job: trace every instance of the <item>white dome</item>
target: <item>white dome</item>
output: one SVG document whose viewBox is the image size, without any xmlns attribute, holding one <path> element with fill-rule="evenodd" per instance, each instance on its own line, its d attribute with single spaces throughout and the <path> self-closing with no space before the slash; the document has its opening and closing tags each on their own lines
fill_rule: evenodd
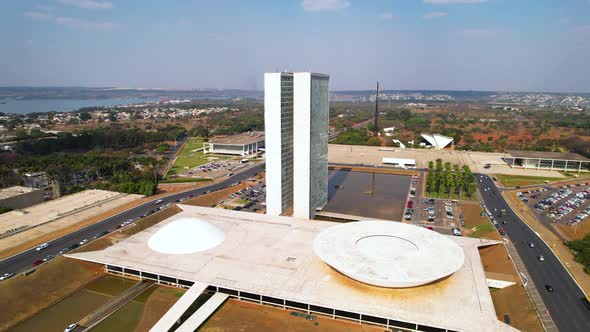
<svg viewBox="0 0 590 332">
<path fill-rule="evenodd" d="M 224 241 L 225 236 L 223 231 L 205 221 L 195 218 L 180 218 L 166 225 L 160 229 L 149 239 L 148 244 L 151 249 L 157 252 L 167 254 L 189 254 L 204 251 L 212 248 L 218 245 Z"/>
<path fill-rule="evenodd" d="M 451 275 L 462 267 L 464 262 L 464 254 L 462 248 L 455 242 L 448 237 L 424 228 L 398 222 L 384 221 L 360 221 L 347 223 L 325 229 L 314 239 L 314 252 L 326 263 L 345 275 L 358 281 L 376 286 L 398 288 L 413 287 L 429 283 Z"/>
</svg>

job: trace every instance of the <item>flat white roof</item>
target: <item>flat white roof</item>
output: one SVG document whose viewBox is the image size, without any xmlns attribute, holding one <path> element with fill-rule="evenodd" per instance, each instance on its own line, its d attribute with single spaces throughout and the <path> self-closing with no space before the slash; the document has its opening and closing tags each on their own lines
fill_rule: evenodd
<svg viewBox="0 0 590 332">
<path fill-rule="evenodd" d="M 9 198 L 32 192 L 38 190 L 38 189 L 20 186 L 14 186 L 8 188 L 0 189 L 0 200 L 3 199 Z"/>
<path fill-rule="evenodd" d="M 382 163 L 386 164 L 390 164 L 409 165 L 416 165 L 416 161 L 415 159 L 397 158 L 383 157 L 382 159 Z"/>
<path fill-rule="evenodd" d="M 335 270 L 313 253 L 313 241 L 321 231 L 339 224 L 321 221 L 311 221 L 289 217 L 280 217 L 219 209 L 179 205 L 184 211 L 104 250 L 67 255 L 74 258 L 133 269 L 266 296 L 407 322 L 460 331 L 516 331 L 509 326 L 497 320 L 496 315 L 477 247 L 500 243 L 496 241 L 456 237 L 447 238 L 463 249 L 464 263 L 460 269 L 447 278 L 418 287 L 410 288 L 386 288 L 369 285 L 352 279 Z M 188 217 L 204 220 L 224 231 L 225 239 L 222 243 L 206 251 L 179 255 L 164 254 L 149 249 L 148 240 L 161 229 L 175 220 Z"/>
</svg>

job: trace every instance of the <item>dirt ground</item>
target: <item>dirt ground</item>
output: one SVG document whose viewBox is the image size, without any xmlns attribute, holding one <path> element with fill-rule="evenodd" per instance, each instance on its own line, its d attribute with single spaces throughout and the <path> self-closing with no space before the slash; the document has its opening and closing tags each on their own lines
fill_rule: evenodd
<svg viewBox="0 0 590 332">
<path fill-rule="evenodd" d="M 328 332 L 332 331 L 344 332 L 348 331 L 369 332 L 385 331 L 384 328 L 351 322 L 343 320 L 337 320 L 324 316 L 314 314 L 315 320 L 308 320 L 304 318 L 291 315 L 292 310 L 285 310 L 269 306 L 240 301 L 233 299 L 229 299 L 197 330 L 201 332 L 258 332 L 271 331 L 298 332 L 319 331 Z"/>
<path fill-rule="evenodd" d="M 542 327 L 540 322 L 524 288 L 521 283 L 516 270 L 510 258 L 506 249 L 503 245 L 493 245 L 495 246 L 484 247 L 479 250 L 484 269 L 488 273 L 493 273 L 505 279 L 511 278 L 517 284 L 505 288 L 492 290 L 491 294 L 498 320 L 506 322 L 505 317 L 509 319 L 510 325 L 522 331 L 542 331 Z"/>
<path fill-rule="evenodd" d="M 495 231 L 494 227 L 486 216 L 481 216 L 480 213 L 484 211 L 479 204 L 461 203 L 461 210 L 463 214 L 465 222 L 465 226 L 464 231 L 465 235 L 473 237 L 485 238 L 486 239 L 501 240 L 500 235 Z"/>
<path fill-rule="evenodd" d="M 184 290 L 162 286 L 160 286 L 150 295 L 145 303 L 141 319 L 134 332 L 148 332 L 153 326 L 176 301 L 184 294 Z"/>
<path fill-rule="evenodd" d="M 51 306 L 68 295 L 83 287 L 92 281 L 104 275 L 102 265 L 70 259 L 63 257 L 58 257 L 36 268 L 35 272 L 27 276 L 18 275 L 0 283 L 0 292 L 2 300 L 0 302 L 0 330 L 4 330 L 13 325 L 30 317 L 39 311 Z"/>
</svg>

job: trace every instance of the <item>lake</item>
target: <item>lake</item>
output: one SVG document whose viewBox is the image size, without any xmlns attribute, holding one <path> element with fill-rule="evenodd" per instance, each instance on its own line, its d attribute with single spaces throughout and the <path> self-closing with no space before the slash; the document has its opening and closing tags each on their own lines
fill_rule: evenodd
<svg viewBox="0 0 590 332">
<path fill-rule="evenodd" d="M 122 105 L 160 101 L 156 99 L 140 98 L 131 98 L 127 99 L 119 98 L 114 99 L 40 99 L 30 100 L 8 99 L 0 99 L 0 112 L 5 113 L 10 113 L 25 114 L 35 112 L 49 112 L 53 111 L 62 112 L 68 112 L 77 110 L 84 107 L 108 107 Z"/>
</svg>

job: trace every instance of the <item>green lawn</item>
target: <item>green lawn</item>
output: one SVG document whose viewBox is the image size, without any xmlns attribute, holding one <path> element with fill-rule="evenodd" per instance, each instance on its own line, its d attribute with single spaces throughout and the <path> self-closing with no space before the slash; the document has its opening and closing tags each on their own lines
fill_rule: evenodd
<svg viewBox="0 0 590 332">
<path fill-rule="evenodd" d="M 493 174 L 504 186 L 508 187 L 523 186 L 539 184 L 543 184 L 546 181 L 550 181 L 548 182 L 563 180 L 565 179 L 560 178 L 548 177 L 526 176 L 511 175 L 499 174 Z"/>
<path fill-rule="evenodd" d="M 439 197 L 438 192 L 433 191 L 432 194 L 425 190 L 424 195 L 425 197 L 432 198 L 450 199 L 470 201 L 478 201 L 477 193 L 473 193 L 472 196 L 468 196 L 467 194 L 463 193 L 459 199 L 459 197 L 456 193 L 452 193 L 450 196 L 446 193 L 442 193 Z"/>
<path fill-rule="evenodd" d="M 476 231 L 470 234 L 469 233 L 469 237 L 478 238 L 482 237 L 482 235 L 495 231 L 494 226 L 490 223 L 485 223 L 487 224 L 483 224 L 475 226 L 476 230 Z"/>
<path fill-rule="evenodd" d="M 213 155 L 206 155 L 201 151 L 194 151 L 202 148 L 204 141 L 200 138 L 189 138 L 183 149 L 176 160 L 174 165 L 172 166 L 167 175 L 168 176 L 181 173 L 185 171 L 185 167 L 192 168 L 209 162 L 209 158 Z M 219 159 L 229 159 L 232 157 L 226 156 L 220 156 L 216 155 L 215 157 Z"/>
</svg>

